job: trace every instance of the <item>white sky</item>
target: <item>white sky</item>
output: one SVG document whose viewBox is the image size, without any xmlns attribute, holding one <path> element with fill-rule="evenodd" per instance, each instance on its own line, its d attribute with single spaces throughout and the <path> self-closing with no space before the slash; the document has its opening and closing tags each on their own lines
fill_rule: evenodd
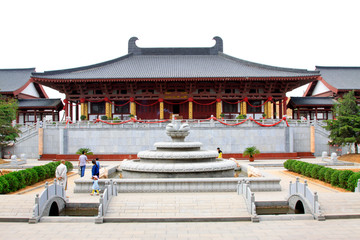
<svg viewBox="0 0 360 240">
<path fill-rule="evenodd" d="M 203 1 L 197 0 L 167 1 L 149 0 L 126 1 L 56 0 L 28 0 L 24 1 L 2 0 L 0 4 L 0 68 L 22 68 L 35 67 L 38 72 L 78 67 L 97 63 L 119 57 L 127 53 L 128 41 L 131 36 L 138 37 L 137 45 L 141 47 L 209 47 L 214 45 L 213 36 L 220 36 L 223 40 L 225 53 L 238 58 L 275 66 L 314 70 L 315 66 L 360 66 L 360 1 L 342 0 L 304 0 L 300 1 L 288 0 L 251 0 L 243 1 L 211 0 Z M 50 97 L 60 97 L 53 91 L 47 91 Z M 292 94 L 302 95 L 304 88 Z"/>
</svg>

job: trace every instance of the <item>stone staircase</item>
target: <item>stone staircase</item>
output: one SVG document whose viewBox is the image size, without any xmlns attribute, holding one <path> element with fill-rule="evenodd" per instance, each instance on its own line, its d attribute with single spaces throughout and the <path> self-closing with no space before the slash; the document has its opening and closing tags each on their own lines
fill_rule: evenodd
<svg viewBox="0 0 360 240">
<path fill-rule="evenodd" d="M 146 221 L 170 221 L 174 220 L 181 221 L 230 221 L 250 221 L 251 219 L 242 196 L 235 193 L 200 193 L 121 193 L 112 199 L 104 218 L 104 223 L 107 219 L 113 221 L 137 221 L 141 220 Z"/>
</svg>

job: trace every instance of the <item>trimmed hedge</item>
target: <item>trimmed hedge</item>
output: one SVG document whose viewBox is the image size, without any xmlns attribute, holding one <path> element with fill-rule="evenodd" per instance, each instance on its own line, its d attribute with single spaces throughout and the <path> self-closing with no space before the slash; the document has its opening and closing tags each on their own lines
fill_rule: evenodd
<svg viewBox="0 0 360 240">
<path fill-rule="evenodd" d="M 348 180 L 348 189 L 351 191 L 355 191 L 355 189 L 357 186 L 358 181 L 360 178 L 360 172 L 356 172 L 358 173 L 354 173 L 353 176 L 352 174 Z"/>
<path fill-rule="evenodd" d="M 353 171 L 349 170 L 344 170 L 340 173 L 339 178 L 339 185 L 341 188 L 348 189 L 349 191 L 348 180 L 354 173 Z"/>
<path fill-rule="evenodd" d="M 24 170 L 16 171 L 0 176 L 0 194 L 4 194 L 16 191 L 20 189 L 38 182 L 55 176 L 56 167 L 60 164 L 60 161 L 56 162 L 52 162 L 41 166 L 38 166 Z M 68 172 L 73 170 L 73 164 L 70 162 L 65 162 L 66 167 L 67 165 Z"/>
<path fill-rule="evenodd" d="M 322 181 L 325 181 L 325 174 L 328 168 L 324 167 L 322 167 L 318 172 L 318 179 Z"/>
<path fill-rule="evenodd" d="M 332 173 L 331 178 L 331 185 L 334 186 L 339 186 L 339 178 L 341 171 L 342 170 L 336 170 Z"/>
<path fill-rule="evenodd" d="M 327 183 L 331 183 L 331 177 L 332 175 L 335 171 L 335 169 L 329 168 L 328 167 L 325 173 L 325 182 Z"/>
<path fill-rule="evenodd" d="M 355 173 L 350 170 L 339 170 L 326 167 L 320 165 L 314 164 L 309 163 L 291 159 L 284 162 L 284 167 L 290 171 L 296 172 L 305 176 L 314 178 L 329 183 L 333 186 L 337 186 L 351 191 L 354 191 L 360 177 L 360 173 Z"/>
</svg>

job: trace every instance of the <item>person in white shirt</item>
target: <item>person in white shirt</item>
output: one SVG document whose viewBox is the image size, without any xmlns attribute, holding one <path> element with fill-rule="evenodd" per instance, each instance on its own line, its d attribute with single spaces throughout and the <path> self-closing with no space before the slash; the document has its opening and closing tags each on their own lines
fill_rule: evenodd
<svg viewBox="0 0 360 240">
<path fill-rule="evenodd" d="M 56 174 L 55 172 L 56 178 L 59 182 L 59 184 L 64 186 L 65 190 L 67 189 L 67 168 L 65 164 L 65 160 L 61 160 L 61 161 L 60 165 L 56 168 Z"/>
</svg>

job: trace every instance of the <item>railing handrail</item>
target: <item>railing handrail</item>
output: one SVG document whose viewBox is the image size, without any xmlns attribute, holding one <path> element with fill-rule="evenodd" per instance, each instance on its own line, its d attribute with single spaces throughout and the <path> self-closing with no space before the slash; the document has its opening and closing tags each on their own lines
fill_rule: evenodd
<svg viewBox="0 0 360 240">
<path fill-rule="evenodd" d="M 115 181 L 114 183 L 112 179 L 110 179 L 110 184 L 107 180 L 107 182 L 105 182 L 105 186 L 103 194 L 100 195 L 98 213 L 98 218 L 104 217 L 110 202 L 113 196 L 117 196 L 117 186 Z"/>
<path fill-rule="evenodd" d="M 107 123 L 92 121 L 79 121 L 72 123 L 65 121 L 47 121 L 42 123 L 44 128 L 154 128 L 165 127 L 171 121 L 166 121 L 158 119 L 152 119 L 150 120 L 141 120 L 141 122 L 134 122 L 130 121 L 125 123 L 124 124 L 125 120 L 106 120 Z M 217 121 L 205 119 L 185 119 L 181 122 L 188 123 L 192 128 L 211 127 L 224 127 L 222 128 L 231 127 L 258 127 L 258 125 L 252 121 L 247 121 L 242 124 L 234 126 L 229 126 L 221 123 Z M 287 119 L 289 126 L 308 126 L 316 124 L 320 120 L 307 120 Z M 280 119 L 253 119 L 260 123 L 269 125 L 274 124 L 280 121 Z M 236 124 L 241 123 L 245 119 L 225 119 L 221 121 L 227 124 Z M 285 122 L 272 127 L 284 127 L 286 126 Z"/>
<path fill-rule="evenodd" d="M 44 191 L 40 194 L 36 194 L 35 200 L 35 204 L 33 208 L 33 218 L 39 218 L 42 214 L 44 210 L 45 205 L 47 204 L 48 200 L 56 196 L 63 198 L 65 202 L 65 190 L 64 186 L 57 184 L 57 179 L 54 179 L 54 184 L 49 186 L 48 182 L 45 183 L 45 187 Z"/>
<path fill-rule="evenodd" d="M 314 192 L 314 194 L 308 186 L 307 181 L 308 180 L 304 180 L 304 183 L 300 183 L 298 176 L 295 183 L 292 183 L 292 181 L 290 181 L 289 188 L 289 196 L 296 194 L 303 196 L 304 199 L 308 200 L 308 201 L 310 204 L 311 211 L 316 215 L 321 213 L 320 209 L 320 205 L 318 201 L 318 196 L 317 192 Z"/>
<path fill-rule="evenodd" d="M 251 191 L 249 181 L 247 181 L 243 180 L 238 182 L 237 191 L 238 195 L 242 195 L 246 203 L 247 209 L 250 214 L 254 216 L 256 215 L 255 194 Z"/>
</svg>

